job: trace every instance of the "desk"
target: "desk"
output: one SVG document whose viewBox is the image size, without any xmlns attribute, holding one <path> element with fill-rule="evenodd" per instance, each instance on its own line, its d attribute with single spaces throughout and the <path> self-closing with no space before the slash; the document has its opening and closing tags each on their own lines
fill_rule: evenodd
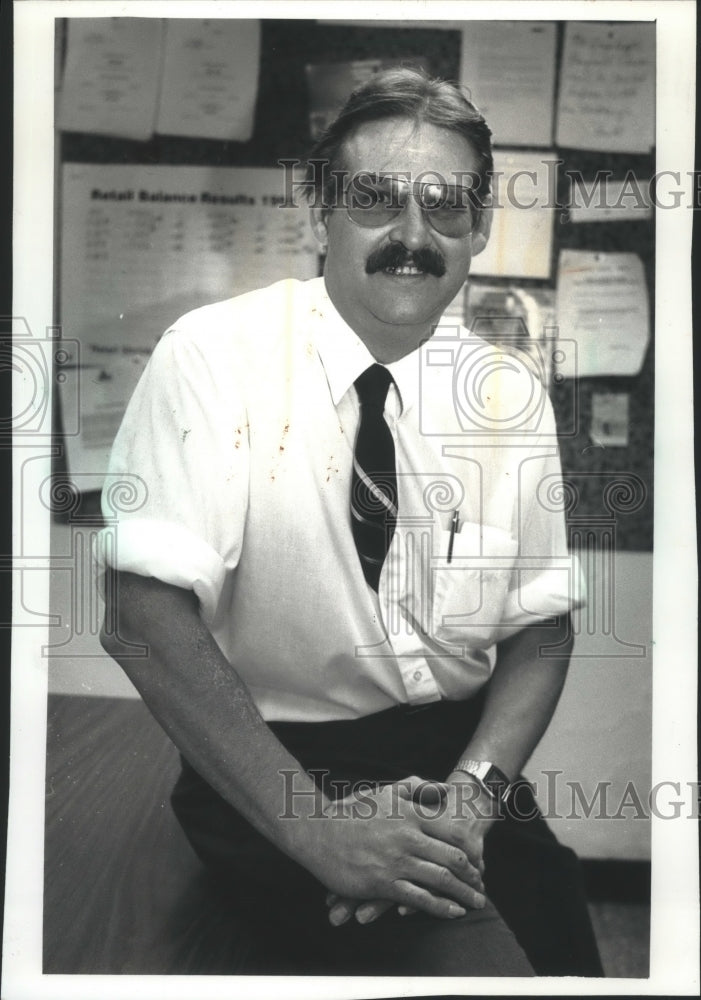
<svg viewBox="0 0 701 1000">
<path fill-rule="evenodd" d="M 238 972 L 245 930 L 234 923 L 181 831 L 170 808 L 169 795 L 179 769 L 177 751 L 141 702 L 129 699 L 56 695 L 49 696 L 45 861 L 44 924 L 44 972 L 74 974 L 233 974 Z"/>
<path fill-rule="evenodd" d="M 169 796 L 179 768 L 177 751 L 139 700 L 92 696 L 49 695 L 48 716 L 44 920 L 44 973 L 49 974 L 240 974 L 241 957 L 246 948 L 246 928 L 236 924 L 190 848 L 170 809 Z M 647 976 L 648 909 L 640 905 L 629 914 L 601 903 L 591 910 L 609 976 Z"/>
</svg>

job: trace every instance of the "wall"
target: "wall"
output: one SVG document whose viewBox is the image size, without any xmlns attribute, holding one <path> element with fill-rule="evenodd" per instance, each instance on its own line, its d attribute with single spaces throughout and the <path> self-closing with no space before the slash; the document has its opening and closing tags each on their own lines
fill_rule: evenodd
<svg viewBox="0 0 701 1000">
<path fill-rule="evenodd" d="M 58 146 L 60 163 L 194 165 L 224 167 L 275 167 L 279 158 L 303 158 L 310 147 L 309 106 L 305 68 L 307 64 L 345 63 L 354 60 L 396 60 L 409 64 L 421 63 L 427 70 L 447 79 L 460 78 L 461 31 L 456 21 L 447 29 L 398 23 L 393 27 L 321 23 L 317 21 L 264 19 L 261 23 L 260 82 L 253 135 L 248 143 L 156 135 L 143 142 L 91 134 L 61 132 Z M 562 436 L 561 447 L 564 473 L 573 476 L 579 498 L 578 516 L 600 518 L 605 487 L 632 472 L 643 485 L 643 497 L 627 506 L 616 525 L 616 547 L 633 551 L 651 551 L 653 521 L 652 482 L 654 427 L 654 354 L 652 337 L 641 370 L 636 376 L 599 376 L 552 385 L 551 395 Z M 651 317 L 654 316 L 654 221 L 627 216 L 612 222 L 574 223 L 567 209 L 555 213 L 551 275 L 546 279 L 519 279 L 522 288 L 556 290 L 557 258 L 561 249 L 637 253 L 643 262 Z M 552 143 L 538 155 L 559 159 L 557 203 L 566 207 L 570 198 L 570 176 L 577 171 L 589 184 L 600 171 L 622 180 L 632 171 L 635 178 L 651 178 L 655 168 L 654 150 L 644 155 L 565 148 Z M 599 447 L 589 438 L 593 393 L 626 393 L 629 401 L 628 445 Z M 559 89 L 566 21 L 556 25 L 555 92 Z M 570 427 L 572 400 L 576 394 L 575 426 Z M 178 313 L 165 315 L 158 332 Z M 494 283 L 508 286 L 513 279 L 495 278 Z M 65 43 L 65 33 L 58 38 L 59 54 Z"/>
</svg>

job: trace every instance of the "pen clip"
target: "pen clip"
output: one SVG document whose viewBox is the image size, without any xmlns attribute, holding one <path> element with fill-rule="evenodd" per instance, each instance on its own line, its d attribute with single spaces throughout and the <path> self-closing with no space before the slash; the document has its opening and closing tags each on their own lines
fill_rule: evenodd
<svg viewBox="0 0 701 1000">
<path fill-rule="evenodd" d="M 457 533 L 459 525 L 459 510 L 455 509 L 451 518 L 450 531 L 447 554 L 447 563 L 450 564 L 452 560 L 453 549 L 455 534 Z"/>
</svg>

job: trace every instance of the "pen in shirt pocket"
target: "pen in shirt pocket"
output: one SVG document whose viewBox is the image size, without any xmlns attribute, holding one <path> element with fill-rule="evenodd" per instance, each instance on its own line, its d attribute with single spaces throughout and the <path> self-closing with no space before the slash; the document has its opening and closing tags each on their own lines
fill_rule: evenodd
<svg viewBox="0 0 701 1000">
<path fill-rule="evenodd" d="M 455 536 L 459 532 L 460 524 L 460 519 L 459 510 L 455 509 L 452 515 L 450 525 L 450 531 L 447 554 L 447 564 L 451 563 Z"/>
</svg>

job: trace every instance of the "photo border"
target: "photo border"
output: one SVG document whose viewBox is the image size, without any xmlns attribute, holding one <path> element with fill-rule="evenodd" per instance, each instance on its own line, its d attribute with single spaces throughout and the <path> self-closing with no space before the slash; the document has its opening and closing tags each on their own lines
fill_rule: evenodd
<svg viewBox="0 0 701 1000">
<path fill-rule="evenodd" d="M 21 468 L 29 456 L 51 474 L 50 399 L 45 426 L 36 440 L 17 440 L 13 457 L 14 538 L 17 542 L 19 519 L 31 517 L 36 550 L 48 553 L 38 572 L 23 572 L 18 558 L 12 636 L 11 757 L 5 921 L 3 996 L 6 1000 L 58 998 L 229 997 L 233 979 L 240 997 L 373 997 L 468 991 L 485 995 L 539 994 L 586 995 L 693 995 L 698 992 L 699 922 L 697 823 L 652 819 L 652 887 L 650 977 L 636 980 L 392 978 L 197 977 L 194 989 L 191 976 L 76 976 L 42 975 L 42 930 L 45 744 L 49 664 L 40 651 L 48 642 L 48 629 L 28 609 L 49 608 L 50 514 L 36 499 L 21 497 Z M 657 213 L 655 325 L 656 340 L 655 531 L 653 602 L 653 784 L 666 780 L 696 781 L 696 569 L 693 465 L 693 422 L 690 261 L 693 211 L 683 209 Z M 14 315 L 24 317 L 34 335 L 41 338 L 54 319 L 53 287 L 55 170 L 54 119 L 54 23 L 57 18 L 105 16 L 315 18 L 358 22 L 359 3 L 234 2 L 129 0 L 19 0 L 15 4 Z M 516 0 L 441 3 L 430 4 L 431 20 L 657 20 L 657 170 L 694 171 L 695 3 L 684 0 L 606 0 L 561 2 Z M 426 20 L 425 3 L 367 2 L 368 20 Z"/>
</svg>

